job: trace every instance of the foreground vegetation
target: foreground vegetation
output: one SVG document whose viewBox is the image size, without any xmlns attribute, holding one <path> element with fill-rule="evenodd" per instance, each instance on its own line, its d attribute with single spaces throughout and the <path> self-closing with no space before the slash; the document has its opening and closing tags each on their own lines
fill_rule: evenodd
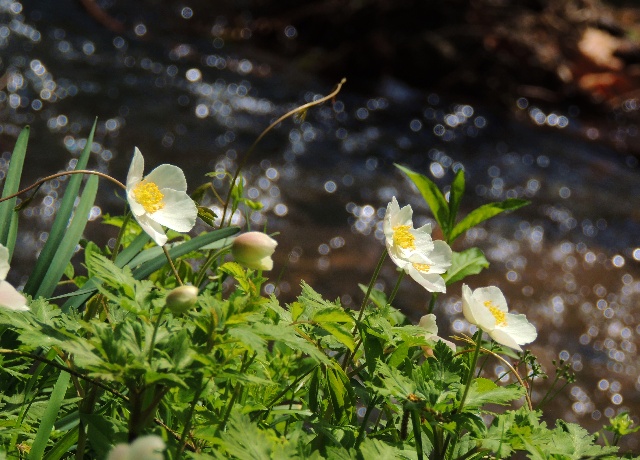
<svg viewBox="0 0 640 460">
<path fill-rule="evenodd" d="M 143 154 L 136 148 L 125 184 L 87 168 L 93 131 L 74 171 L 56 174 L 34 185 L 66 173 L 71 176 L 47 242 L 21 292 L 2 280 L 0 288 L 0 458 L 206 459 L 210 458 L 445 459 L 509 458 L 519 452 L 533 459 L 620 458 L 617 445 L 621 437 L 638 431 L 628 414 L 620 413 L 596 437 L 578 425 L 559 420 L 552 427 L 541 421 L 543 407 L 554 393 L 554 388 L 534 407 L 531 391 L 547 375 L 525 346 L 536 339 L 536 328 L 521 314 L 509 313 L 506 298 L 496 286 L 476 286 L 473 277 L 489 265 L 478 247 L 455 253 L 449 246 L 469 229 L 505 211 L 513 211 L 528 203 L 518 199 L 489 203 L 459 219 L 458 213 L 465 189 L 465 170 L 457 170 L 447 197 L 426 176 L 398 165 L 423 196 L 444 236 L 434 241 L 431 225 L 414 228 L 411 208 L 391 199 L 384 220 L 385 244 L 368 286 L 363 284 L 360 310 L 345 309 L 338 301 L 326 300 L 304 281 L 297 301 L 284 305 L 262 291 L 279 237 L 230 226 L 231 215 L 259 205 L 243 197 L 243 177 L 235 172 L 219 217 L 202 204 L 218 194 L 209 182 L 188 196 L 185 176 L 177 166 L 161 165 L 145 176 Z M 0 273 L 5 279 L 18 234 L 18 214 L 30 203 L 29 190 L 18 190 L 29 135 L 26 127 L 16 142 L 0 206 Z M 100 247 L 82 235 L 102 177 L 120 186 L 129 211 L 123 216 L 106 216 L 103 223 L 119 230 L 114 246 Z M 463 312 L 475 333 L 446 339 L 438 336 L 437 299 L 451 292 L 461 295 Z M 415 325 L 393 306 L 398 287 L 407 274 L 431 295 L 430 311 Z M 398 268 L 398 283 L 390 293 L 374 289 L 379 271 L 388 256 Z M 488 359 L 498 361 L 506 370 L 497 380 L 482 373 Z M 199 217 L 213 229 L 193 237 L 187 236 Z M 71 261 L 79 244 L 84 258 L 82 273 L 77 273 Z M 560 380 L 571 378 L 564 363 L 557 363 Z"/>
</svg>

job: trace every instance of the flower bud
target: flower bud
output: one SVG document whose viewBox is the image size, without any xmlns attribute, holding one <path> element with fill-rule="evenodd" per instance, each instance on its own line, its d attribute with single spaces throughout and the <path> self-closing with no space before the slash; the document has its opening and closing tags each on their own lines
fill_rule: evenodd
<svg viewBox="0 0 640 460">
<path fill-rule="evenodd" d="M 235 238 L 232 244 L 232 254 L 236 261 L 248 268 L 259 270 L 271 270 L 273 267 L 273 261 L 270 256 L 275 252 L 277 242 L 262 232 L 247 232 Z"/>
<path fill-rule="evenodd" d="M 138 438 L 130 444 L 119 443 L 108 453 L 107 460 L 162 460 L 165 458 L 163 452 L 166 447 L 164 441 L 158 435 L 146 435 Z"/>
<path fill-rule="evenodd" d="M 166 304 L 167 306 L 173 314 L 181 314 L 191 309 L 197 303 L 198 287 L 187 285 L 183 285 L 172 290 L 166 297 Z"/>
</svg>

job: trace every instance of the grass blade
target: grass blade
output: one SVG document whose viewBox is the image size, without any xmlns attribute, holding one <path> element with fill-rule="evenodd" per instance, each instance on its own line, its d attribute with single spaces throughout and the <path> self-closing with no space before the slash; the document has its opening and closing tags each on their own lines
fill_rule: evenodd
<svg viewBox="0 0 640 460">
<path fill-rule="evenodd" d="M 200 235 L 186 242 L 174 246 L 168 251 L 170 256 L 174 259 L 188 253 L 199 249 L 204 246 L 219 240 L 230 236 L 238 232 L 240 228 L 234 227 L 228 227 Z M 154 272 L 158 270 L 168 263 L 165 255 L 162 254 L 144 263 L 133 271 L 133 276 L 137 279 L 145 278 Z"/>
<path fill-rule="evenodd" d="M 61 372 L 50 396 L 50 398 L 44 413 L 29 454 L 29 459 L 38 460 L 42 458 L 60 408 L 62 405 L 70 379 L 70 374 L 67 372 Z"/>
<path fill-rule="evenodd" d="M 48 269 L 39 286 L 34 297 L 51 297 L 58 283 L 62 277 L 65 269 L 75 252 L 75 249 L 87 224 L 89 213 L 94 203 L 97 192 L 98 184 L 98 176 L 91 176 L 87 181 L 83 191 L 81 199 L 75 211 L 74 216 L 68 228 L 67 228 Z"/>
<path fill-rule="evenodd" d="M 18 191 L 25 158 L 30 129 L 27 125 L 20 133 L 16 142 L 10 162 L 2 195 L 4 197 L 14 194 Z M 17 197 L 0 203 L 0 243 L 9 247 L 9 241 L 10 229 L 17 199 Z"/>
<path fill-rule="evenodd" d="M 33 295 L 38 289 L 56 253 L 65 234 L 68 223 L 73 211 L 73 206 L 75 201 L 78 196 L 82 180 L 82 175 L 72 175 L 68 182 L 60 207 L 57 212 L 47 240 L 38 258 L 30 276 L 24 288 L 24 292 Z M 86 143 L 84 150 L 79 158 L 75 170 L 86 169 L 90 153 L 97 122 L 97 119 L 94 123 Z"/>
</svg>

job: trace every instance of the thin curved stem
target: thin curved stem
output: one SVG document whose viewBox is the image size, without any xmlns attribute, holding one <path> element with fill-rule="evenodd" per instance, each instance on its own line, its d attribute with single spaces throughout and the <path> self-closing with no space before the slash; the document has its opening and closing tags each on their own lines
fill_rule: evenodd
<svg viewBox="0 0 640 460">
<path fill-rule="evenodd" d="M 165 245 L 163 245 L 162 248 L 171 268 L 173 273 L 176 278 L 177 281 L 180 286 L 183 286 L 183 283 L 172 260 L 170 255 Z"/>
<path fill-rule="evenodd" d="M 332 92 L 326 96 L 298 107 L 288 112 L 269 125 L 258 137 L 252 144 L 243 157 L 231 180 L 230 186 L 226 198 L 220 223 L 220 227 L 223 227 L 227 211 L 234 185 L 236 182 L 240 173 L 254 149 L 264 136 L 277 125 L 289 117 L 306 110 L 312 107 L 323 103 L 335 97 L 340 91 L 342 87 L 346 82 L 346 78 L 343 78 Z"/>
<path fill-rule="evenodd" d="M 74 170 L 72 171 L 67 171 L 54 174 L 46 177 L 37 181 L 33 184 L 11 195 L 4 197 L 0 199 L 0 203 L 4 201 L 8 200 L 21 195 L 37 187 L 50 180 L 67 175 L 80 174 L 95 175 L 109 180 L 123 189 L 126 190 L 126 186 L 122 183 L 116 179 L 106 174 L 97 171 L 89 170 Z"/>
</svg>

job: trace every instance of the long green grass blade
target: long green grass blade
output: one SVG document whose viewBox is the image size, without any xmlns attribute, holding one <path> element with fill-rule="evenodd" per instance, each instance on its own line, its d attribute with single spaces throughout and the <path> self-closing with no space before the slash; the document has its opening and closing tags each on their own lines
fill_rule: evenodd
<svg viewBox="0 0 640 460">
<path fill-rule="evenodd" d="M 240 228 L 234 227 L 228 227 L 204 234 L 185 242 L 175 246 L 168 250 L 170 256 L 174 259 L 193 251 L 197 250 L 206 245 L 230 236 L 238 232 Z M 145 278 L 154 272 L 158 270 L 168 263 L 165 255 L 162 254 L 144 263 L 133 271 L 133 276 L 137 279 Z"/>
<path fill-rule="evenodd" d="M 65 234 L 68 223 L 73 211 L 74 202 L 78 196 L 83 176 L 79 175 L 73 175 L 69 180 L 59 208 L 49 234 L 49 236 L 43 248 L 24 288 L 24 292 L 33 295 L 38 289 L 52 261 Z M 93 125 L 82 153 L 79 158 L 75 170 L 86 169 L 90 154 L 97 122 L 97 119 Z"/>
<path fill-rule="evenodd" d="M 79 434 L 79 430 L 77 425 L 71 429 L 63 436 L 56 443 L 47 453 L 43 458 L 43 460 L 59 460 L 64 456 L 68 454 L 72 447 L 77 443 Z"/>
<path fill-rule="evenodd" d="M 72 221 L 66 230 L 48 269 L 36 291 L 34 297 L 51 297 L 57 285 L 64 273 L 66 267 L 74 254 L 77 245 L 87 224 L 89 213 L 94 203 L 97 192 L 98 184 L 98 176 L 92 176 L 87 181 L 83 191 L 82 196 L 76 209 Z"/>
<path fill-rule="evenodd" d="M 59 411 L 62 405 L 70 379 L 70 374 L 67 372 L 61 372 L 51 394 L 40 425 L 37 432 L 28 457 L 29 459 L 38 460 L 42 459 L 47 444 Z"/>
<path fill-rule="evenodd" d="M 14 148 L 7 174 L 3 190 L 2 197 L 10 196 L 18 191 L 25 158 L 30 129 L 27 125 L 19 135 Z M 0 203 L 0 243 L 8 247 L 11 223 L 15 205 L 16 205 L 17 197 Z"/>
</svg>

